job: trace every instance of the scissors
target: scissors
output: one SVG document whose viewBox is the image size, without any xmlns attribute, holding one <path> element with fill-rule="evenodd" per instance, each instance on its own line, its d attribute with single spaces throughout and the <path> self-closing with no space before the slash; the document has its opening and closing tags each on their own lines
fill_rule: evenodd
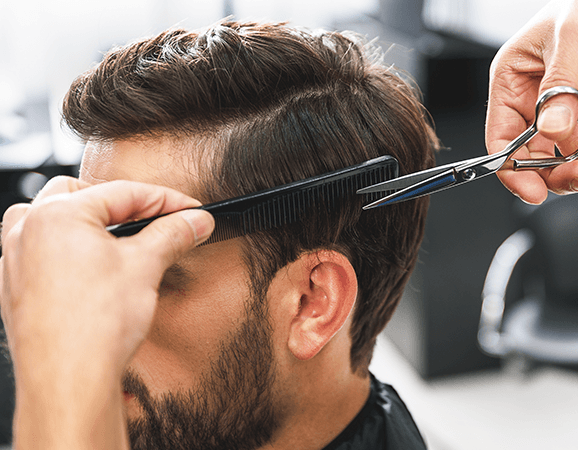
<svg viewBox="0 0 578 450">
<path fill-rule="evenodd" d="M 362 208 L 370 209 L 416 198 L 437 192 L 475 180 L 505 169 L 516 170 L 536 170 L 553 167 L 574 160 L 578 158 L 578 150 L 569 156 L 548 158 L 519 160 L 511 159 L 512 155 L 531 140 L 538 133 L 537 124 L 539 114 L 543 106 L 548 99 L 561 94 L 572 94 L 578 96 L 578 90 L 567 86 L 559 86 L 547 90 L 540 96 L 536 104 L 535 120 L 531 126 L 507 145 L 505 149 L 497 153 L 460 161 L 414 173 L 363 188 L 358 190 L 358 194 L 389 191 L 396 191 Z"/>
</svg>

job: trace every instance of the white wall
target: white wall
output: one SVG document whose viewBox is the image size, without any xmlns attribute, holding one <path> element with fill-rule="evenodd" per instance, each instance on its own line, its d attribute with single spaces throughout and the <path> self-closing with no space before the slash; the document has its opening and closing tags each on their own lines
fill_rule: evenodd
<svg viewBox="0 0 578 450">
<path fill-rule="evenodd" d="M 61 90 L 59 85 L 68 85 L 73 77 L 83 71 L 94 61 L 99 59 L 99 54 L 114 44 L 121 44 L 129 40 L 156 32 L 171 26 L 179 25 L 189 28 L 197 28 L 208 25 L 222 18 L 224 9 L 224 0 L 59 0 L 0 0 L 0 44 L 4 52 L 0 61 L 0 73 L 11 78 L 23 86 L 29 94 L 41 94 L 48 89 Z M 346 0 L 319 1 L 295 0 L 232 0 L 236 18 L 246 18 L 276 20 L 289 20 L 296 25 L 317 27 L 329 24 L 334 17 L 376 8 L 376 0 L 360 0 L 353 2 Z"/>
<path fill-rule="evenodd" d="M 549 1 L 547 0 L 424 0 L 424 11 L 423 18 L 426 25 L 432 29 L 463 36 L 484 44 L 496 47 L 500 46 L 515 33 Z"/>
<path fill-rule="evenodd" d="M 78 144 L 68 138 L 60 129 L 59 105 L 63 96 L 73 79 L 101 59 L 101 55 L 112 46 L 161 31 L 174 25 L 192 29 L 204 27 L 223 18 L 226 2 L 231 5 L 237 19 L 244 18 L 284 21 L 313 28 L 327 26 L 336 18 L 378 8 L 376 0 L 358 0 L 352 4 L 349 0 L 326 0 L 320 1 L 300 0 L 85 0 L 0 0 L 0 46 L 2 53 L 0 60 L 0 121 L 14 120 L 14 116 L 5 115 L 19 102 L 33 102 L 39 99 L 49 99 L 50 114 L 52 150 L 60 163 L 71 163 L 78 159 L 80 150 Z"/>
</svg>

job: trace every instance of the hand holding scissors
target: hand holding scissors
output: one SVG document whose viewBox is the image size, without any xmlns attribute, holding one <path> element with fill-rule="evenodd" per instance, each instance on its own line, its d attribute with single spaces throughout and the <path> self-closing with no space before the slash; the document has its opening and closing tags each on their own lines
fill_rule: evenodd
<svg viewBox="0 0 578 450">
<path fill-rule="evenodd" d="M 550 88 L 558 86 L 570 86 L 578 88 L 578 53 L 575 48 L 578 37 L 578 0 L 552 0 L 546 4 L 525 26 L 502 46 L 494 58 L 490 68 L 489 91 L 485 133 L 488 152 L 492 154 L 502 150 L 508 142 L 524 130 L 533 118 L 534 103 L 540 94 Z M 538 157 L 555 156 L 550 142 L 557 142 L 564 155 L 571 153 L 578 145 L 578 97 L 571 95 L 560 95 L 548 102 L 541 114 L 539 124 L 540 136 L 532 141 L 516 157 Z M 554 170 L 517 172 L 511 171 L 502 171 L 497 174 L 504 186 L 521 199 L 531 204 L 539 204 L 547 198 L 548 191 L 562 194 L 578 191 L 578 164 L 566 164 Z"/>
<path fill-rule="evenodd" d="M 362 194 L 374 192 L 396 191 L 366 206 L 363 209 L 370 209 L 420 197 L 476 180 L 501 170 L 537 170 L 555 167 L 578 158 L 578 150 L 568 156 L 538 159 L 526 159 L 522 160 L 512 159 L 512 156 L 538 133 L 537 123 L 543 106 L 548 99 L 560 94 L 572 94 L 578 96 L 578 90 L 565 86 L 558 86 L 545 91 L 538 100 L 536 106 L 535 119 L 532 125 L 507 145 L 505 149 L 497 153 L 461 161 L 407 175 L 361 189 L 356 192 Z"/>
</svg>

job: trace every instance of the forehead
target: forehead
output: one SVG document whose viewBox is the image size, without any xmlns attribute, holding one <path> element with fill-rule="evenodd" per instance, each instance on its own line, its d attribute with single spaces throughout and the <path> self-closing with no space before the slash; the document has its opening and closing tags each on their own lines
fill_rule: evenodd
<svg viewBox="0 0 578 450">
<path fill-rule="evenodd" d="M 88 142 L 85 148 L 80 169 L 80 179 L 91 184 L 96 184 L 108 181 L 119 180 L 125 180 L 136 181 L 166 186 L 194 196 L 195 192 L 199 190 L 200 168 L 200 151 L 194 151 L 195 143 L 190 141 L 185 149 L 183 144 L 168 139 L 150 139 L 128 140 L 112 142 Z"/>
<path fill-rule="evenodd" d="M 82 159 L 79 177 L 83 181 L 94 184 L 117 180 L 126 180 L 166 186 L 185 193 L 202 201 L 200 195 L 203 191 L 203 171 L 201 144 L 193 141 L 183 144 L 167 139 L 140 139 L 104 143 L 96 142 L 87 142 Z M 182 271 L 199 259 L 206 261 L 212 257 L 221 261 L 224 254 L 235 267 L 240 267 L 242 258 L 241 245 L 235 239 L 196 248 L 173 269 L 182 270 L 177 275 L 182 275 Z"/>
</svg>

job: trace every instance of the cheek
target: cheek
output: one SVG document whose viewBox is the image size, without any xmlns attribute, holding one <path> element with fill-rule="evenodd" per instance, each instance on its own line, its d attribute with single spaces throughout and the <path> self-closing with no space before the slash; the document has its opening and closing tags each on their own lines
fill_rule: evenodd
<svg viewBox="0 0 578 450">
<path fill-rule="evenodd" d="M 244 304 L 248 294 L 239 286 L 232 288 L 225 286 L 209 291 L 201 298 L 195 297 L 192 293 L 164 286 L 152 326 L 146 339 L 139 349 L 131 365 L 142 373 L 151 390 L 163 391 L 178 388 L 186 388 L 194 385 L 201 375 L 209 370 L 212 362 L 220 355 L 222 343 L 227 341 L 230 335 L 237 330 L 245 315 Z"/>
</svg>

